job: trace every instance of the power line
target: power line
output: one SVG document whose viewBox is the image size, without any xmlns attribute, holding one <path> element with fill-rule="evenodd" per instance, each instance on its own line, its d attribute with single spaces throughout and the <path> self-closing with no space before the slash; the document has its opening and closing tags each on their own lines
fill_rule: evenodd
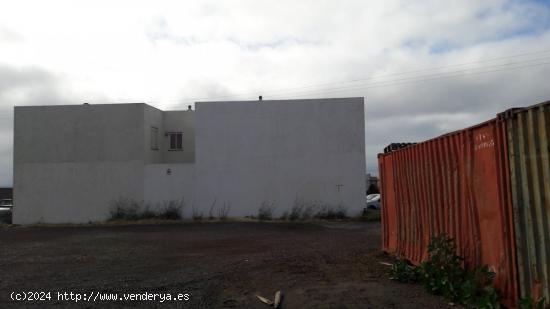
<svg viewBox="0 0 550 309">
<path fill-rule="evenodd" d="M 516 62 L 480 67 L 473 69 L 469 69 L 457 70 L 443 73 L 429 74 L 422 75 L 398 79 L 367 83 L 358 85 L 338 87 L 312 90 L 289 92 L 278 94 L 270 94 L 270 98 L 279 98 L 301 96 L 308 95 L 332 93 L 337 92 L 357 90 L 400 85 L 442 79 L 464 76 L 484 74 L 503 71 L 513 70 L 542 65 L 550 64 L 550 62 L 540 62 L 530 63 L 534 61 L 549 60 L 550 57 L 542 57 L 544 58 L 533 59 L 521 62 Z"/>
<path fill-rule="evenodd" d="M 506 68 L 491 70 L 475 72 L 466 72 L 462 73 L 430 78 L 421 79 L 405 81 L 395 83 L 389 82 L 384 84 L 361 86 L 357 86 L 352 88 L 348 87 L 339 89 L 327 90 L 325 91 L 321 90 L 317 92 L 322 94 L 330 93 L 346 91 L 368 89 L 381 87 L 401 85 L 422 82 L 463 76 L 472 75 L 478 75 L 504 71 L 521 69 L 529 67 L 537 66 L 541 66 L 550 64 L 550 62 L 542 62 L 526 65 Z M 300 94 L 295 94 L 294 96 L 312 95 L 314 93 L 302 93 Z M 278 96 L 274 96 L 274 98 L 283 97 L 282 94 Z M 292 95 L 289 97 L 293 97 Z"/>
<path fill-rule="evenodd" d="M 462 67 L 474 64 L 487 63 L 526 56 L 550 53 L 550 50 L 539 50 L 541 51 L 527 52 L 506 56 L 476 61 L 415 70 L 400 72 L 338 82 L 315 84 L 305 86 L 267 91 L 255 92 L 251 92 L 213 97 L 191 98 L 185 98 L 169 100 L 146 100 L 149 102 L 189 102 L 225 99 L 232 98 L 250 98 L 254 99 L 258 94 L 267 95 L 273 98 L 312 93 L 340 92 L 346 90 L 350 90 L 370 88 L 375 88 L 378 83 L 381 87 L 385 87 L 387 82 L 391 85 L 400 85 L 409 81 L 415 82 L 418 78 L 420 82 L 424 79 L 432 80 L 436 77 L 447 78 L 448 74 L 466 73 L 472 70 L 484 70 L 521 64 L 548 59 L 550 55 L 531 59 L 518 59 L 517 61 L 500 64 L 495 64 L 445 72 L 429 74 L 417 75 L 395 79 L 376 81 L 385 77 L 396 76 L 404 76 L 416 73 L 435 71 L 443 69 Z M 328 85 L 334 86 L 330 88 L 305 90 L 298 91 L 302 89 L 320 87 Z M 352 84 L 356 84 L 337 87 L 334 85 L 345 84 Z M 460 74 L 456 76 L 464 76 L 469 74 Z M 470 74 L 477 74 L 475 71 Z"/>
<path fill-rule="evenodd" d="M 495 65 L 473 68 L 452 71 L 440 73 L 419 75 L 397 79 L 382 81 L 378 81 L 369 83 L 361 84 L 364 86 L 369 85 L 384 84 L 389 82 L 393 83 L 396 82 L 412 80 L 442 76 L 446 76 L 448 74 L 453 74 L 465 72 L 469 72 L 473 70 L 484 70 L 521 64 L 537 61 L 546 60 L 550 59 L 550 55 L 546 57 L 538 58 L 520 62 L 513 62 Z M 289 91 L 291 92 L 281 93 L 283 95 L 293 94 L 296 93 L 324 91 L 335 89 L 355 88 L 362 85 L 351 85 L 349 86 L 335 87 L 316 90 L 308 90 L 295 92 Z M 277 96 L 277 94 L 273 95 L 271 96 Z"/>
<path fill-rule="evenodd" d="M 421 69 L 387 74 L 343 81 L 337 82 L 328 82 L 324 83 L 307 85 L 298 87 L 285 88 L 281 88 L 274 90 L 261 91 L 262 94 L 269 94 L 273 93 L 286 92 L 297 89 L 320 87 L 328 85 L 333 85 L 348 83 L 352 83 L 377 79 L 384 77 L 396 76 L 429 71 L 445 69 L 446 68 L 457 67 L 475 64 L 491 62 L 531 55 L 550 53 L 550 50 L 541 50 L 539 51 L 522 53 L 501 57 L 482 60 L 442 66 Z M 247 92 L 245 93 L 235 94 L 213 97 L 206 97 L 184 98 L 177 101 L 184 101 L 182 100 L 192 101 L 211 100 L 229 98 L 248 96 L 256 96 L 260 92 Z"/>
</svg>

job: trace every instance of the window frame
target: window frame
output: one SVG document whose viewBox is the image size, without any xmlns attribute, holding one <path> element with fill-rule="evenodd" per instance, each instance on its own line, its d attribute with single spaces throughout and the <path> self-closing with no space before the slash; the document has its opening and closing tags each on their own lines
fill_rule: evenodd
<svg viewBox="0 0 550 309">
<path fill-rule="evenodd" d="M 179 132 L 176 131 L 172 132 L 166 132 L 166 136 L 168 137 L 168 151 L 183 151 L 183 132 Z M 172 136 L 175 136 L 175 148 L 172 147 Z M 178 139 L 178 135 L 179 137 L 179 142 Z"/>
<path fill-rule="evenodd" d="M 159 151 L 158 135 L 159 131 L 158 127 L 151 126 L 150 129 L 150 146 L 151 150 Z"/>
</svg>

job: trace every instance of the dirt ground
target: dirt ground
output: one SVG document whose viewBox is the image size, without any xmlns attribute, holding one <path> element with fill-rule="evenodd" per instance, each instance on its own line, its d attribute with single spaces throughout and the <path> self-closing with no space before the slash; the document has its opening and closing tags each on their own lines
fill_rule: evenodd
<svg viewBox="0 0 550 309">
<path fill-rule="evenodd" d="M 86 308 L 132 307 L 181 308 L 270 308 L 256 299 L 256 293 L 272 299 L 275 291 L 281 290 L 284 296 L 282 308 L 451 308 L 444 299 L 427 294 L 420 285 L 405 284 L 389 281 L 387 273 L 389 267 L 378 263 L 391 260 L 380 251 L 380 226 L 379 222 L 301 223 L 220 222 L 149 225 L 54 227 L 0 227 L 0 308 L 32 307 L 41 308 L 52 306 Z M 80 293 L 154 293 L 190 293 L 190 301 L 79 301 L 57 301 L 56 291 Z M 14 302 L 10 300 L 11 292 L 50 291 L 53 300 L 41 302 L 34 301 Z"/>
</svg>

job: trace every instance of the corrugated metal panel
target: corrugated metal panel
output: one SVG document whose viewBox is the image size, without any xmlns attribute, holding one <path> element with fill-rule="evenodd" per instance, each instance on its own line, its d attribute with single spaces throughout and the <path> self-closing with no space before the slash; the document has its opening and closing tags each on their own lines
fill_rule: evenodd
<svg viewBox="0 0 550 309">
<path fill-rule="evenodd" d="M 394 174 L 392 161 L 393 157 L 387 156 L 383 160 L 379 160 L 380 167 L 380 171 L 385 171 L 385 173 L 380 173 L 381 192 L 384 192 L 382 203 L 386 205 L 383 209 L 382 214 L 382 236 L 383 250 L 390 252 L 397 252 L 397 237 L 398 233 L 395 227 L 397 226 L 396 220 L 397 218 L 395 204 L 395 192 L 393 188 L 387 187 L 393 185 L 394 181 Z"/>
<path fill-rule="evenodd" d="M 427 258 L 427 246 L 431 237 L 443 233 L 455 238 L 459 254 L 464 257 L 466 266 L 487 265 L 496 272 L 495 285 L 504 296 L 504 305 L 515 306 L 518 297 L 514 230 L 508 168 L 508 158 L 505 120 L 495 119 L 482 124 L 388 153 L 379 155 L 379 161 L 382 195 L 383 249 L 391 253 L 406 257 L 414 263 L 418 263 Z"/>
<path fill-rule="evenodd" d="M 508 135 L 510 168 L 516 236 L 520 293 L 524 297 L 531 296 L 535 299 L 542 297 L 550 299 L 550 207 L 550 161 L 549 157 L 550 149 L 548 138 L 550 134 L 550 101 L 523 109 L 518 109 L 504 113 L 501 118 L 506 119 Z"/>
</svg>

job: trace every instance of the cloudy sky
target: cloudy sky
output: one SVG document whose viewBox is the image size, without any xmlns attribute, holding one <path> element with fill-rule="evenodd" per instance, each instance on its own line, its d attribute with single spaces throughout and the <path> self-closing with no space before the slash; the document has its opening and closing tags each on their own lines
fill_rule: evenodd
<svg viewBox="0 0 550 309">
<path fill-rule="evenodd" d="M 0 185 L 12 185 L 13 106 L 120 102 L 145 102 L 163 109 L 178 109 L 199 100 L 229 100 L 256 99 L 259 94 L 271 99 L 365 96 L 366 105 L 367 171 L 376 172 L 376 154 L 391 142 L 418 141 L 494 117 L 496 113 L 512 106 L 525 106 L 550 99 L 550 1 L 461 0 L 457 1 L 354 0 L 270 1 L 255 0 L 179 1 L 100 1 L 49 1 L 0 1 Z"/>
</svg>

